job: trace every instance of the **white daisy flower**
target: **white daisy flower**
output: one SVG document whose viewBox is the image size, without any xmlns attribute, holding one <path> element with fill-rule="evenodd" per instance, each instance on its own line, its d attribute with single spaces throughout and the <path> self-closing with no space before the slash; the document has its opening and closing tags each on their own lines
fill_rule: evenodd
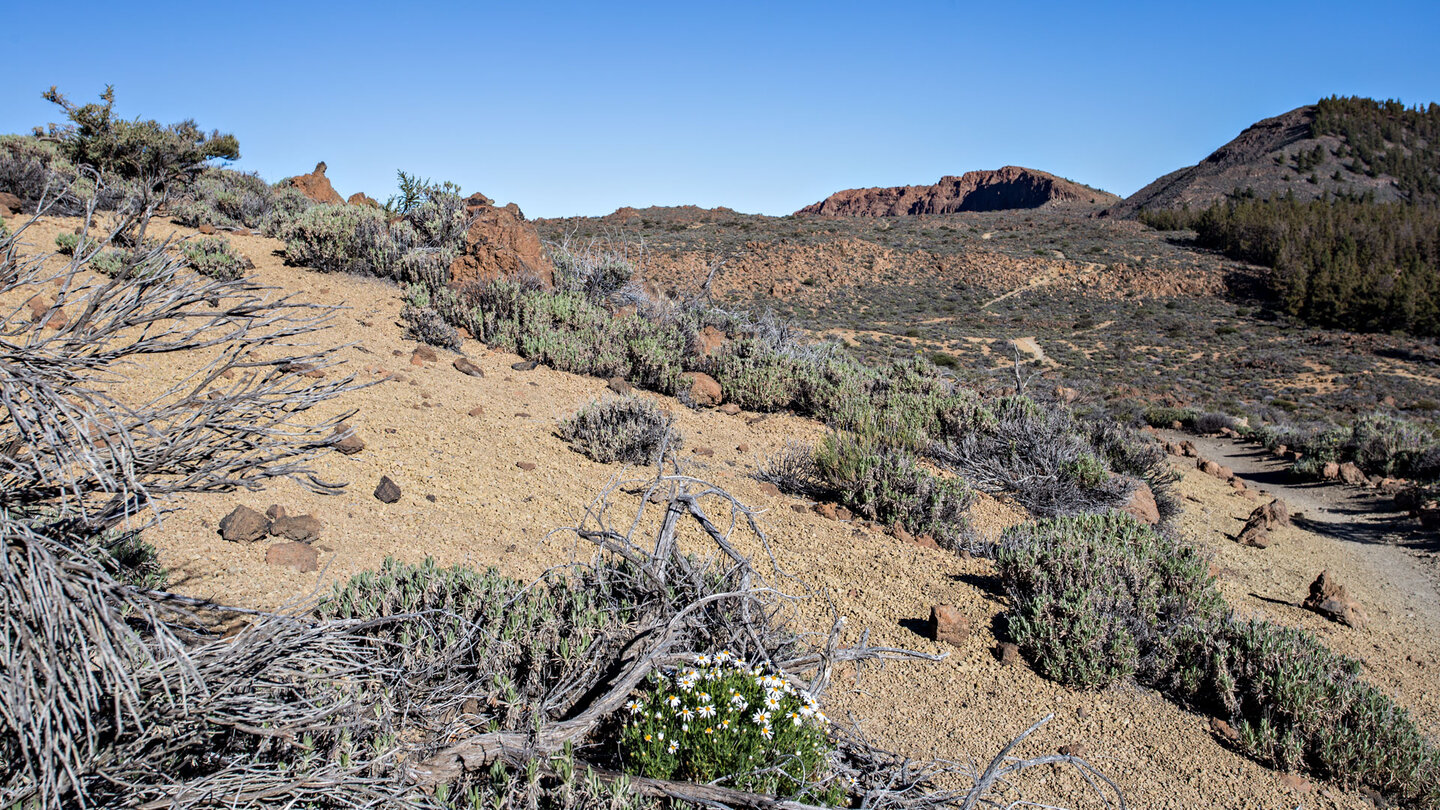
<svg viewBox="0 0 1440 810">
<path fill-rule="evenodd" d="M 764 726 L 768 726 L 770 722 L 771 716 L 770 712 L 764 711 L 758 711 L 752 716 L 752 720 L 759 725 Z"/>
<path fill-rule="evenodd" d="M 641 704 L 638 701 L 632 700 L 625 706 L 632 715 L 640 712 L 642 708 Z"/>
<path fill-rule="evenodd" d="M 678 742 L 672 740 L 667 749 L 668 753 L 673 754 L 678 750 Z"/>
<path fill-rule="evenodd" d="M 714 706 L 710 704 L 706 704 L 699 707 L 698 713 L 701 718 L 707 719 L 715 716 L 716 712 Z"/>
<path fill-rule="evenodd" d="M 681 702 L 680 698 L 677 696 L 670 696 L 666 701 L 669 706 L 673 709 L 679 706 Z"/>
</svg>

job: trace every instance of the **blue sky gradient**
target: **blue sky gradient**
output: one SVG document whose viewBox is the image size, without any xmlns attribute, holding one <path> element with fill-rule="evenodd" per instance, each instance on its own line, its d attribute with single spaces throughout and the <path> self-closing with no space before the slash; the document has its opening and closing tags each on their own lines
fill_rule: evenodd
<svg viewBox="0 0 1440 810">
<path fill-rule="evenodd" d="M 1126 196 L 1161 174 L 1199 160 L 1249 124 L 1331 94 L 1400 98 L 1409 104 L 1440 101 L 1440 3 L 1432 2 L 1071 2 L 760 3 L 277 3 L 15 4 L 0 14 L 0 50 L 9 66 L 0 89 L 0 132 L 23 132 L 59 116 L 39 95 L 54 83 L 74 101 L 92 101 L 108 82 L 116 85 L 120 114 L 170 121 L 186 118 L 239 136 L 243 168 L 273 181 L 326 162 L 337 190 L 387 196 L 397 167 L 520 205 L 528 216 L 601 215 L 623 205 L 723 205 L 749 213 L 785 214 L 843 188 L 932 182 L 943 175 L 1010 164 L 1042 169 Z"/>
</svg>

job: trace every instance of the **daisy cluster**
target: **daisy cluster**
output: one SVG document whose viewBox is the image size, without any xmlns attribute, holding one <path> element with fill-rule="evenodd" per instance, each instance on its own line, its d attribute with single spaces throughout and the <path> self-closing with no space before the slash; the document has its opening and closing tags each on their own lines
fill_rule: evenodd
<svg viewBox="0 0 1440 810">
<path fill-rule="evenodd" d="M 653 675 L 649 686 L 627 703 L 623 710 L 622 748 L 627 758 L 627 768 L 647 776 L 708 782 L 736 776 L 734 787 L 790 793 L 812 782 L 823 771 L 830 748 L 824 729 L 829 722 L 813 696 L 770 668 L 748 664 L 727 650 L 715 654 L 695 656 L 692 665 Z M 743 774 L 761 772 L 760 781 L 775 784 L 747 784 Z"/>
</svg>

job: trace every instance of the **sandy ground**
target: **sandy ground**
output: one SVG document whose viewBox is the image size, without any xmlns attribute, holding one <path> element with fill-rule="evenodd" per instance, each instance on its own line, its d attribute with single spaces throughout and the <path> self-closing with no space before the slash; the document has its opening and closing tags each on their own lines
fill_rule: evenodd
<svg viewBox="0 0 1440 810">
<path fill-rule="evenodd" d="M 484 369 L 484 379 L 465 376 L 450 366 L 455 355 L 441 350 L 439 362 L 416 367 L 398 321 L 400 294 L 390 283 L 285 267 L 277 241 L 249 235 L 231 241 L 256 264 L 256 281 L 343 308 L 324 340 L 343 346 L 341 372 L 383 382 L 353 393 L 329 408 L 358 410 L 351 422 L 368 447 L 353 457 L 328 452 L 313 462 L 322 479 L 349 483 L 342 495 L 317 495 L 288 480 L 259 491 L 190 497 L 148 533 L 179 592 L 240 605 L 271 608 L 310 597 L 344 576 L 379 565 L 386 556 L 488 566 L 524 579 L 590 551 L 556 528 L 576 525 L 588 505 L 617 478 L 644 478 L 644 471 L 597 464 L 573 452 L 553 434 L 557 420 L 605 393 L 604 381 L 541 369 L 521 373 L 510 366 L 521 359 L 467 340 L 462 351 Z M 1004 667 L 995 659 L 992 623 L 1005 606 L 990 564 L 916 546 L 794 508 L 799 500 L 766 495 L 750 476 L 767 453 L 823 434 L 819 424 L 792 416 L 688 410 L 668 398 L 654 397 L 679 417 L 690 472 L 727 490 L 756 510 L 780 566 L 796 577 L 793 587 L 831 595 L 853 637 L 868 629 L 873 643 L 948 655 L 937 663 L 907 663 L 841 675 L 827 693 L 831 716 L 851 720 L 880 745 L 918 757 L 984 761 L 1037 718 L 1053 713 L 1055 718 L 1018 753 L 1048 754 L 1064 744 L 1082 743 L 1088 759 L 1123 788 L 1131 808 L 1362 808 L 1370 804 L 1339 787 L 1291 781 L 1227 749 L 1209 733 L 1207 718 L 1187 712 L 1147 689 L 1119 687 L 1096 693 L 1073 691 L 1038 677 L 1025 666 Z M 1255 504 L 1192 469 L 1185 471 L 1183 532 L 1214 552 L 1224 592 L 1240 609 L 1307 626 L 1340 651 L 1363 659 L 1370 675 L 1433 729 L 1440 718 L 1440 652 L 1435 591 L 1422 576 L 1396 583 L 1392 569 L 1374 562 L 1377 549 L 1290 527 L 1269 550 L 1244 548 L 1228 539 Z M 218 521 L 239 503 L 261 510 L 274 503 L 321 519 L 321 572 L 304 574 L 265 563 L 268 540 L 240 546 L 218 535 Z M 1373 618 L 1364 632 L 1333 625 L 1296 607 L 1308 583 L 1324 567 L 1340 573 Z M 1078 808 L 1097 806 L 1070 773 L 1043 769 L 1018 780 L 1027 799 Z M 942 646 L 922 635 L 923 621 L 938 602 L 955 604 L 975 630 L 960 648 Z M 1016 519 L 1014 511 L 987 498 L 971 516 L 980 531 L 993 534 Z M 392 477 L 404 491 L 400 501 L 386 506 L 371 494 L 381 474 Z M 174 369 L 135 368 L 135 385 L 158 390 Z M 28 240 L 45 247 L 74 221 L 53 221 L 31 232 Z M 639 499 L 620 493 L 613 498 L 617 517 L 632 515 Z M 811 600 L 815 630 L 825 630 L 818 600 Z"/>
</svg>

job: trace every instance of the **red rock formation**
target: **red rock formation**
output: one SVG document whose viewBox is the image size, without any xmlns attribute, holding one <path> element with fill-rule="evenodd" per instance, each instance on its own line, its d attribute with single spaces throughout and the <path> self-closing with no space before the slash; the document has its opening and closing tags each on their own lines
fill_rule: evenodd
<svg viewBox="0 0 1440 810">
<path fill-rule="evenodd" d="M 873 217 L 1034 208 L 1053 203 L 1071 203 L 1109 205 L 1120 200 L 1116 196 L 1041 172 L 1020 167 L 1009 166 L 993 171 L 971 171 L 959 177 L 947 176 L 934 185 L 841 190 L 820 202 L 803 208 L 797 213 L 824 216 L 850 216 Z"/>
<path fill-rule="evenodd" d="M 310 199 L 318 203 L 340 204 L 346 202 L 334 189 L 325 174 L 327 167 L 323 161 L 316 165 L 315 169 L 311 174 L 300 175 L 282 180 L 280 184 L 295 188 Z"/>
<path fill-rule="evenodd" d="M 360 205 L 375 208 L 381 208 L 380 204 L 374 199 L 363 192 L 356 192 L 347 199 L 347 203 L 351 205 Z"/>
<path fill-rule="evenodd" d="M 514 202 L 504 207 L 496 207 L 491 200 L 477 192 L 466 199 L 467 209 L 473 220 L 466 237 L 464 252 L 452 262 L 450 269 L 451 285 L 461 286 L 479 280 L 526 275 L 533 275 L 548 287 L 554 287 L 553 267 L 544 252 L 535 226 L 526 220 Z"/>
</svg>

